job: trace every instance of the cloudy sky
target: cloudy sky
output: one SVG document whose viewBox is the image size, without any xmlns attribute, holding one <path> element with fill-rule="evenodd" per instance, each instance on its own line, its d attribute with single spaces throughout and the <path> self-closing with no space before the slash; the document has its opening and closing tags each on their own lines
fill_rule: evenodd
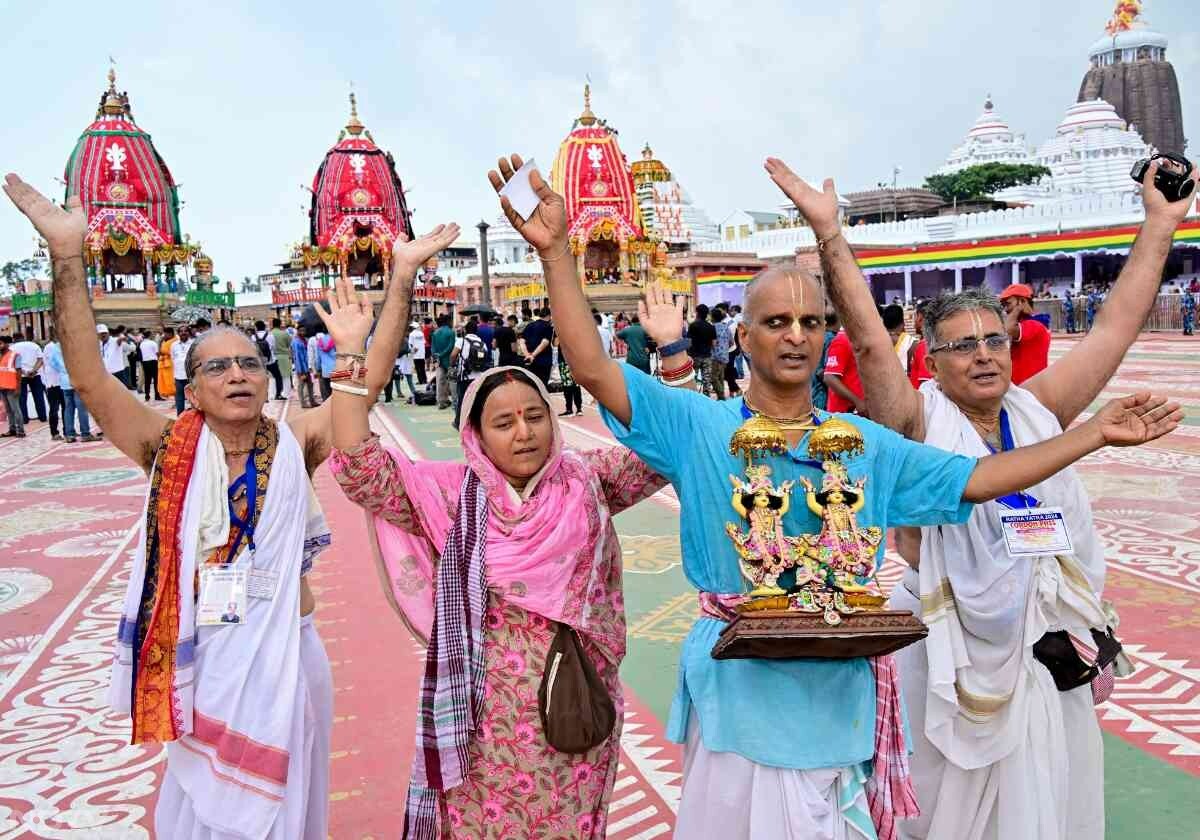
<svg viewBox="0 0 1200 840">
<path fill-rule="evenodd" d="M 69 151 L 94 112 L 111 56 L 117 61 L 118 87 L 129 92 L 134 112 L 181 184 L 183 227 L 211 253 L 217 274 L 230 281 L 269 270 L 306 231 L 305 190 L 348 115 L 347 94 L 353 82 L 362 119 L 381 146 L 394 152 L 419 232 L 443 220 L 471 225 L 498 212 L 485 173 L 500 152 L 535 154 L 546 171 L 580 107 L 583 82 L 591 77 L 594 111 L 619 130 L 623 149 L 632 158 L 647 141 L 715 221 L 737 208 L 775 207 L 780 200 L 760 167 L 766 154 L 781 156 L 807 176 L 834 175 L 841 190 L 870 187 L 901 167 L 900 183 L 918 185 L 962 138 L 991 92 L 999 112 L 1034 145 L 1049 137 L 1078 92 L 1090 45 L 1101 35 L 1112 0 L 1020 4 L 1009 0 L 799 3 L 776 1 L 616 0 L 572 7 L 563 2 L 409 4 L 401 2 L 223 2 L 0 3 L 0 31 L 5 36 L 6 118 L 0 125 L 0 165 L 61 198 L 60 179 Z M 1200 31 L 1192 0 L 1145 0 L 1145 19 L 1170 37 L 1169 55 L 1180 79 L 1188 133 L 1200 132 Z M 30 254 L 33 234 L 7 201 L 0 210 L 0 262 Z"/>
</svg>

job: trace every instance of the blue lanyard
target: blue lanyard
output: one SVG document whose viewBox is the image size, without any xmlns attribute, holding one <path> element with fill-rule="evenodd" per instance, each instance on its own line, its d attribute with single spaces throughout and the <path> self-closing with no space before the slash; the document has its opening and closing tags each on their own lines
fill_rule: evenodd
<svg viewBox="0 0 1200 840">
<path fill-rule="evenodd" d="M 823 465 L 821 461 L 809 459 L 802 459 L 795 456 L 790 449 L 785 453 L 789 459 L 796 464 L 823 470 Z M 754 416 L 753 412 L 749 409 L 743 396 L 741 407 L 741 414 L 743 418 L 748 420 Z M 820 425 L 821 421 L 814 409 L 811 415 L 814 425 Z"/>
<path fill-rule="evenodd" d="M 257 472 L 254 449 L 248 455 L 244 473 L 229 487 L 228 500 L 231 525 L 238 528 L 238 537 L 233 543 L 226 565 L 232 563 L 243 536 L 247 539 L 251 553 L 255 553 L 254 530 L 253 520 L 256 508 L 257 486 Z M 247 499 L 246 515 L 244 519 L 238 516 L 234 502 L 239 488 L 246 487 Z"/>
<path fill-rule="evenodd" d="M 1010 509 L 1026 509 L 1040 506 L 1040 501 L 1031 495 L 1022 491 L 999 497 L 995 500 L 1000 504 Z M 1016 448 L 1012 433 L 1009 417 L 1006 409 L 1002 408 L 1000 412 L 1001 451 L 1007 452 Z M 985 438 L 984 442 L 991 454 L 997 454 L 995 449 Z"/>
</svg>

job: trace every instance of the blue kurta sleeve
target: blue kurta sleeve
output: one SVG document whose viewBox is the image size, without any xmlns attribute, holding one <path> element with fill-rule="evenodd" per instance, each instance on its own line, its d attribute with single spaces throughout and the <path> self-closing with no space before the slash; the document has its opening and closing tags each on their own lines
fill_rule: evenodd
<svg viewBox="0 0 1200 840">
<path fill-rule="evenodd" d="M 911 441 L 890 430 L 880 429 L 881 436 L 890 453 L 891 484 L 894 489 L 889 496 L 887 520 L 889 526 L 925 526 L 965 523 L 975 506 L 962 498 L 971 475 L 977 463 L 975 458 L 948 452 L 932 446 Z"/>
<path fill-rule="evenodd" d="M 607 426 L 619 442 L 632 450 L 656 472 L 673 482 L 679 477 L 681 460 L 695 456 L 696 430 L 699 419 L 715 403 L 696 392 L 669 387 L 631 365 L 620 363 L 632 409 L 630 425 L 626 426 L 602 407 L 601 415 Z"/>
</svg>

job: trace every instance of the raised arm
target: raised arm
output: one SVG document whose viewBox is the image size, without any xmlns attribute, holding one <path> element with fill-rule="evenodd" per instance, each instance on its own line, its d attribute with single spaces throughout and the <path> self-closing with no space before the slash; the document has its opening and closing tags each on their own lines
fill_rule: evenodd
<svg viewBox="0 0 1200 840">
<path fill-rule="evenodd" d="M 577 273 L 574 256 L 570 252 L 565 205 L 562 197 L 556 194 L 535 169 L 530 183 L 540 202 L 527 220 L 518 215 L 506 197 L 501 197 L 501 206 L 509 221 L 536 250 L 541 261 L 556 328 L 562 348 L 570 360 L 573 378 L 612 413 L 627 423 L 632 414 L 623 378 L 617 364 L 605 354 Z M 524 163 L 519 155 L 513 155 L 511 159 L 499 158 L 497 170 L 487 174 L 491 183 L 498 193 Z M 538 348 L 527 348 L 535 356 Z"/>
<path fill-rule="evenodd" d="M 53 315 L 65 362 L 74 388 L 113 444 L 145 470 L 150 469 L 159 442 L 168 422 L 166 418 L 138 400 L 134 392 L 129 390 L 106 371 L 99 354 L 95 321 L 87 294 L 83 257 L 84 236 L 87 222 L 78 196 L 69 196 L 65 209 L 56 205 L 14 174 L 7 174 L 3 190 L 48 244 L 52 268 L 54 304 Z"/>
<path fill-rule="evenodd" d="M 598 478 L 611 514 L 616 514 L 651 496 L 668 484 L 667 480 L 655 472 L 631 451 L 621 445 L 582 452 L 582 456 Z"/>
<path fill-rule="evenodd" d="M 873 420 L 891 428 L 907 437 L 919 440 L 923 438 L 921 397 L 912 387 L 894 350 L 893 344 L 880 318 L 869 287 L 844 236 L 838 218 L 837 198 L 832 179 L 826 179 L 819 193 L 795 174 L 785 163 L 775 158 L 768 158 L 765 166 L 772 179 L 802 214 L 816 236 L 826 288 L 853 348 L 866 398 L 867 415 Z M 828 377 L 826 383 L 841 394 L 840 382 L 831 383 Z"/>
<path fill-rule="evenodd" d="M 1194 198 L 1170 203 L 1153 184 L 1158 165 L 1155 161 L 1144 176 L 1142 194 L 1146 216 L 1122 271 L 1096 317 L 1093 329 L 1062 358 L 1024 384 L 1056 416 L 1063 427 L 1067 428 L 1098 395 L 1114 374 L 1128 349 L 1137 338 L 1158 295 L 1165 263 L 1171 247 L 1175 230 L 1193 205 Z"/>
<path fill-rule="evenodd" d="M 1018 492 L 1039 483 L 1103 446 L 1134 446 L 1156 439 L 1174 430 L 1184 417 L 1179 403 L 1168 403 L 1165 398 L 1140 393 L 1111 401 L 1086 422 L 1068 430 L 1060 435 L 1034 445 L 1021 447 L 980 459 L 966 486 L 963 499 L 969 502 L 988 501 L 1010 493 Z"/>
<path fill-rule="evenodd" d="M 459 234 L 458 225 L 438 225 L 430 232 L 410 242 L 405 234 L 400 233 L 393 248 L 390 280 L 366 360 L 366 386 L 369 393 L 361 400 L 367 409 L 372 406 L 390 378 L 393 362 L 398 354 L 400 344 L 406 332 L 416 271 L 428 258 L 453 242 Z M 326 401 L 316 409 L 300 414 L 291 424 L 291 428 L 301 442 L 310 473 L 326 459 L 335 443 L 333 439 L 333 414 L 337 405 L 337 398 Z M 356 344 L 346 346 L 333 332 L 327 319 L 326 325 L 335 344 L 342 352 L 360 352 L 365 336 Z M 351 302 L 354 296 L 352 288 L 340 286 L 330 293 L 331 304 L 343 292 Z M 326 314 L 319 305 L 315 308 L 322 317 Z M 366 302 L 367 314 L 371 313 L 371 304 Z M 339 369 L 349 364 L 339 360 Z"/>
</svg>

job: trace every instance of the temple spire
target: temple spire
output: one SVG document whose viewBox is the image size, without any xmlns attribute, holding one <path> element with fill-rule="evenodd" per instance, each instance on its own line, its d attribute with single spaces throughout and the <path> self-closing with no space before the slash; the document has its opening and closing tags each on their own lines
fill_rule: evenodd
<svg viewBox="0 0 1200 840">
<path fill-rule="evenodd" d="M 585 127 L 589 127 L 595 124 L 597 120 L 590 107 L 590 84 L 585 84 L 584 91 L 584 107 L 583 111 L 578 119 L 578 123 Z"/>
<path fill-rule="evenodd" d="M 352 90 L 349 96 L 351 109 L 350 118 L 345 128 L 350 135 L 356 137 L 363 133 L 364 127 L 363 123 L 359 119 L 356 107 L 356 97 Z"/>
<path fill-rule="evenodd" d="M 116 80 L 115 63 L 110 57 L 110 67 L 107 74 L 108 87 L 101 98 L 101 105 L 97 114 L 98 119 L 101 115 L 114 116 L 120 116 L 124 114 L 129 114 L 128 99 L 117 91 L 115 85 Z"/>
</svg>

